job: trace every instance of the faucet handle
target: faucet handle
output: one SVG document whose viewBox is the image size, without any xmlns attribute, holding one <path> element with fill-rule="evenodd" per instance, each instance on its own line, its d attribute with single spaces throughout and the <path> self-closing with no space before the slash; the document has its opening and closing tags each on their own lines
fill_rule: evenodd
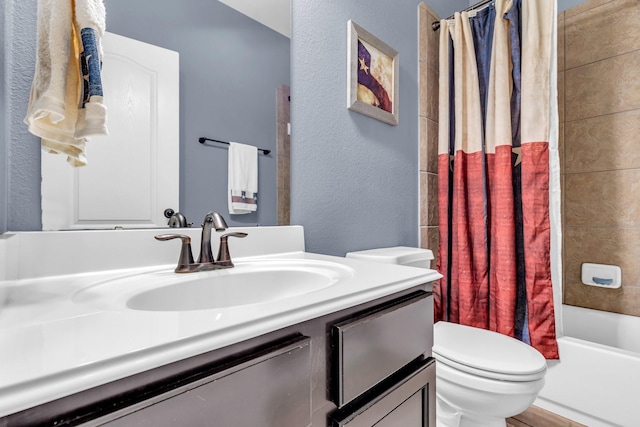
<svg viewBox="0 0 640 427">
<path fill-rule="evenodd" d="M 243 238 L 247 236 L 247 233 L 239 232 L 234 232 L 225 234 L 220 237 L 220 242 L 216 265 L 227 267 L 233 267 L 228 247 L 228 237 L 234 237 Z"/>
<path fill-rule="evenodd" d="M 177 267 L 176 266 L 175 272 L 178 273 L 190 272 L 190 265 L 194 264 L 194 260 L 192 255 L 191 244 L 191 240 L 189 236 L 181 234 L 163 234 L 154 236 L 156 240 L 165 241 L 167 240 L 178 239 L 178 238 L 182 240 L 182 244 Z"/>
</svg>

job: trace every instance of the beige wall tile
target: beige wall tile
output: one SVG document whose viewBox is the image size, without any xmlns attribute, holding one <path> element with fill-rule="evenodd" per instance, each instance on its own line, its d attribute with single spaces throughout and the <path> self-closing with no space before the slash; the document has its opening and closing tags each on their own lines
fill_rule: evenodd
<svg viewBox="0 0 640 427">
<path fill-rule="evenodd" d="M 437 175 L 435 174 L 424 172 L 420 172 L 420 226 L 438 226 L 438 209 L 437 198 L 438 184 Z"/>
<path fill-rule="evenodd" d="M 558 136 L 558 142 L 559 160 L 561 171 L 561 173 L 566 173 L 565 163 L 566 161 L 566 157 L 565 152 L 566 148 L 565 139 L 565 123 L 559 123 Z"/>
<path fill-rule="evenodd" d="M 640 67 L 640 49 L 633 52 L 565 71 L 565 120 L 568 121 L 631 110 L 640 108 L 640 80 L 638 71 Z"/>
<path fill-rule="evenodd" d="M 429 152 L 428 141 L 428 119 L 425 117 L 419 117 L 420 127 L 419 133 L 420 145 L 420 152 L 419 169 L 422 173 L 428 171 L 428 156 Z"/>
<path fill-rule="evenodd" d="M 431 249 L 434 255 L 434 259 L 431 263 L 431 269 L 436 269 L 438 253 L 439 237 L 439 227 L 431 227 L 425 226 L 420 228 L 421 234 L 421 247 L 425 249 Z"/>
<path fill-rule="evenodd" d="M 438 122 L 438 116 L 439 76 L 439 72 L 430 67 L 428 67 L 425 61 L 419 61 L 420 75 L 420 104 L 419 117 L 426 117 L 434 121 Z"/>
<path fill-rule="evenodd" d="M 431 120 L 421 116 L 420 121 L 420 171 L 424 171 L 433 173 L 437 173 L 438 165 L 437 154 L 438 146 L 438 124 Z"/>
<path fill-rule="evenodd" d="M 428 149 L 427 158 L 427 171 L 433 173 L 438 174 L 438 137 L 439 127 L 438 123 L 431 120 L 427 118 L 427 130 L 428 134 L 427 151 Z"/>
<path fill-rule="evenodd" d="M 428 173 L 424 172 L 420 172 L 420 225 L 425 226 L 429 225 L 428 221 L 429 203 L 428 175 Z"/>
<path fill-rule="evenodd" d="M 439 32 L 432 29 L 432 23 L 439 20 L 437 14 L 433 13 L 423 2 L 419 8 L 419 60 L 426 62 L 427 66 L 436 70 L 438 70 L 439 53 Z"/>
<path fill-rule="evenodd" d="M 438 179 L 437 175 L 432 173 L 427 173 L 428 197 L 428 221 L 426 225 L 433 226 L 438 226 Z"/>
<path fill-rule="evenodd" d="M 558 70 L 562 72 L 565 68 L 565 11 L 558 13 L 557 22 L 557 41 L 558 63 Z"/>
<path fill-rule="evenodd" d="M 278 225 L 290 225 L 290 194 L 289 190 L 278 189 L 278 196 L 277 200 L 278 204 Z"/>
<path fill-rule="evenodd" d="M 564 250 L 565 260 L 565 279 L 572 282 L 581 282 L 581 264 L 587 262 L 605 264 L 618 265 L 622 268 L 623 286 L 640 288 L 640 247 L 640 228 L 631 229 L 627 228 L 597 227 L 566 227 L 565 234 L 565 246 Z"/>
<path fill-rule="evenodd" d="M 567 226 L 618 227 L 640 227 L 640 205 L 639 201 L 640 187 L 640 169 L 589 173 L 569 174 L 565 175 L 566 205 L 565 217 Z"/>
<path fill-rule="evenodd" d="M 428 25 L 428 21 L 427 17 L 429 13 L 427 6 L 423 1 L 418 7 L 418 48 L 419 48 L 418 55 L 418 61 L 426 61 L 426 54 L 428 33 L 426 32 L 429 30 Z"/>
<path fill-rule="evenodd" d="M 638 138 L 640 134 L 640 109 L 626 112 L 596 117 L 577 121 L 567 122 L 565 126 L 565 173 L 571 173 L 636 168 L 640 168 L 640 147 Z"/>
<path fill-rule="evenodd" d="M 558 88 L 558 112 L 559 122 L 565 122 L 565 103 L 566 98 L 565 93 L 566 93 L 565 82 L 565 78 L 566 72 L 561 70 L 558 74 L 557 84 Z"/>
<path fill-rule="evenodd" d="M 433 31 L 432 23 L 440 20 L 434 14 L 428 14 L 426 23 L 427 31 L 426 59 L 427 65 L 434 70 L 437 71 L 439 70 L 439 31 Z"/>
<path fill-rule="evenodd" d="M 287 122 L 277 122 L 277 156 L 281 156 L 290 157 L 290 137 L 288 134 L 288 129 Z"/>
<path fill-rule="evenodd" d="M 288 191 L 290 190 L 290 157 L 278 156 L 277 161 L 277 165 L 278 169 L 277 174 L 277 188 Z"/>
<path fill-rule="evenodd" d="M 289 122 L 290 118 L 290 103 L 289 99 L 290 93 L 290 87 L 286 85 L 280 85 L 276 90 L 277 116 L 277 122 Z"/>
<path fill-rule="evenodd" d="M 640 17 L 640 2 L 636 0 L 614 0 L 607 3 L 566 19 L 565 25 L 566 49 L 566 69 L 572 68 L 640 49 L 640 32 L 638 28 Z"/>
<path fill-rule="evenodd" d="M 640 262 L 640 229 L 634 229 L 586 227 L 567 227 L 565 230 L 564 267 L 564 302 L 568 304 L 632 315 L 640 316 Z M 622 287 L 618 289 L 609 289 L 590 286 L 581 283 L 581 265 L 586 262 L 619 265 L 622 270 Z"/>
<path fill-rule="evenodd" d="M 623 286 L 617 289 L 609 289 L 584 285 L 580 284 L 568 283 L 565 295 L 565 304 L 584 307 L 616 313 L 625 314 L 635 316 L 640 316 L 640 288 Z"/>
<path fill-rule="evenodd" d="M 565 13 L 566 18 L 568 18 L 590 10 L 597 7 L 604 5 L 615 0 L 592 0 L 580 4 L 571 8 L 566 10 Z"/>
</svg>

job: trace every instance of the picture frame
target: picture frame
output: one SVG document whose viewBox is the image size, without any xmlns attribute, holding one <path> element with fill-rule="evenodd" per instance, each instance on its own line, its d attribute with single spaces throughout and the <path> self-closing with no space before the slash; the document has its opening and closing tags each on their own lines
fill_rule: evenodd
<svg viewBox="0 0 640 427">
<path fill-rule="evenodd" d="M 391 125 L 398 125 L 399 83 L 399 56 L 397 51 L 349 19 L 347 26 L 348 38 L 347 61 L 348 68 L 347 101 L 347 108 L 351 110 L 371 117 Z"/>
</svg>

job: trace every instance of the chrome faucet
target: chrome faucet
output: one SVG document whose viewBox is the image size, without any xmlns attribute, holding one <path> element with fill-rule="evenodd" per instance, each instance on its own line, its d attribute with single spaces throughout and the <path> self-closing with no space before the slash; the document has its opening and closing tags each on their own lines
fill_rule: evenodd
<svg viewBox="0 0 640 427">
<path fill-rule="evenodd" d="M 175 270 L 176 273 L 188 273 L 218 269 L 231 268 L 234 266 L 231 260 L 228 248 L 228 237 L 237 237 L 242 238 L 247 236 L 247 233 L 235 232 L 225 234 L 221 236 L 218 254 L 218 261 L 214 258 L 211 247 L 211 229 L 213 228 L 217 231 L 225 231 L 228 227 L 223 217 L 219 213 L 211 211 L 205 217 L 202 226 L 201 243 L 200 254 L 197 262 L 194 262 L 192 253 L 190 237 L 182 234 L 166 234 L 154 236 L 158 240 L 170 240 L 178 238 L 182 240 L 182 244 L 178 264 Z"/>
</svg>

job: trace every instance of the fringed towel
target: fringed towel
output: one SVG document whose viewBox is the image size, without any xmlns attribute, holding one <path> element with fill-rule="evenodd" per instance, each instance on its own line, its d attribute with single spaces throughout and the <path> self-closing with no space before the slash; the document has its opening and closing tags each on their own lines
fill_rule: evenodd
<svg viewBox="0 0 640 427">
<path fill-rule="evenodd" d="M 247 214 L 257 210 L 258 176 L 258 167 L 257 148 L 253 146 L 231 142 L 228 155 L 228 178 L 229 214 Z"/>
<path fill-rule="evenodd" d="M 85 144 L 89 136 L 107 135 L 106 118 L 106 108 L 103 102 L 101 74 L 102 53 L 101 40 L 105 30 L 105 8 L 102 0 L 39 0 L 37 21 L 38 31 L 36 66 L 25 123 L 29 126 L 29 131 L 42 139 L 42 146 L 45 151 L 66 154 L 68 162 L 74 166 L 86 166 Z"/>
</svg>

